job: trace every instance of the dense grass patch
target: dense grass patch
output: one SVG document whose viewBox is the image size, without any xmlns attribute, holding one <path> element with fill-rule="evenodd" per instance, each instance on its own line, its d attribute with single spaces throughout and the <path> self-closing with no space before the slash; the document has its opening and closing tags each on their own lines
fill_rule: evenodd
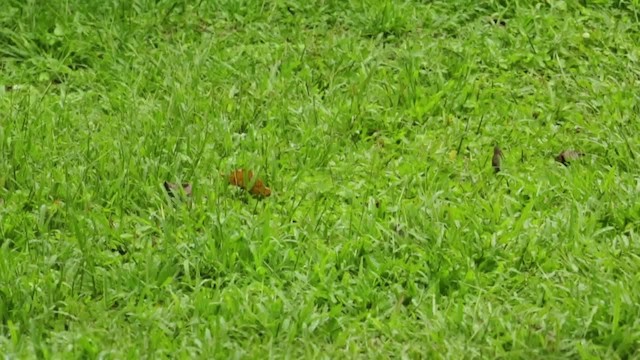
<svg viewBox="0 0 640 360">
<path fill-rule="evenodd" d="M 0 262 L 0 352 L 17 358 L 262 357 L 391 358 L 638 358 L 640 345 L 640 173 L 639 169 L 640 7 L 637 1 L 272 1 L 105 1 L 55 0 L 44 2 L 9 0 L 0 13 Z M 239 168 L 253 169 L 274 192 L 260 201 L 228 185 L 220 174 Z M 192 182 L 192 200 L 169 199 L 162 182 Z M 587 155 L 566 167 L 553 160 L 565 149 L 581 150 Z M 501 173 L 494 174 L 490 160 L 496 143 L 504 150 Z"/>
</svg>

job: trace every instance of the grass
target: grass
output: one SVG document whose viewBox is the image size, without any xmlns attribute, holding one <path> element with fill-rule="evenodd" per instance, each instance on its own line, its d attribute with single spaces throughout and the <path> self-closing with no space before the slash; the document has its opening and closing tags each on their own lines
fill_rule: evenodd
<svg viewBox="0 0 640 360">
<path fill-rule="evenodd" d="M 0 348 L 6 358 L 379 358 L 640 359 L 640 169 L 639 165 L 640 7 L 637 1 L 333 1 L 218 1 L 140 0 L 131 2 L 63 0 L 42 2 L 9 0 L 0 17 L 0 83 L 10 86 L 0 91 Z M 227 185 L 220 174 L 242 167 L 255 170 L 274 192 L 268 199 L 258 201 Z M 168 199 L 162 182 L 191 181 L 194 195 L 190 202 Z M 565 149 L 581 149 L 587 156 L 565 168 L 552 159 Z M 504 150 L 503 171 L 493 174 L 490 157 L 496 143 Z"/>
</svg>

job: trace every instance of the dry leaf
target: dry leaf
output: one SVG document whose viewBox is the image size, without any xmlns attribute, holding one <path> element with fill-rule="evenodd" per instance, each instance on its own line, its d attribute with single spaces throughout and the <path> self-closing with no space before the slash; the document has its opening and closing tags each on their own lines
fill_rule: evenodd
<svg viewBox="0 0 640 360">
<path fill-rule="evenodd" d="M 501 169 L 501 159 L 503 156 L 503 154 L 501 150 L 498 146 L 495 146 L 493 155 L 492 160 L 492 166 L 494 170 L 495 174 L 502 170 Z"/>
<path fill-rule="evenodd" d="M 173 183 L 165 181 L 164 186 L 169 196 L 172 197 L 177 196 L 180 192 L 180 188 L 181 186 L 182 190 L 186 196 L 191 196 L 192 192 L 192 185 L 188 183 L 184 183 L 180 185 Z"/>
<path fill-rule="evenodd" d="M 247 188 L 251 183 L 254 176 L 253 172 L 243 169 L 239 169 L 234 171 L 228 176 L 228 180 L 230 184 L 241 188 L 247 190 Z M 263 181 L 260 179 L 256 179 L 252 187 L 249 191 L 253 196 L 260 197 L 267 197 L 271 195 L 271 190 L 265 186 Z"/>
<path fill-rule="evenodd" d="M 566 166 L 568 166 L 570 162 L 571 162 L 578 159 L 583 156 L 584 156 L 584 153 L 578 151 L 572 150 L 565 150 L 555 157 L 555 160 L 561 163 Z"/>
</svg>

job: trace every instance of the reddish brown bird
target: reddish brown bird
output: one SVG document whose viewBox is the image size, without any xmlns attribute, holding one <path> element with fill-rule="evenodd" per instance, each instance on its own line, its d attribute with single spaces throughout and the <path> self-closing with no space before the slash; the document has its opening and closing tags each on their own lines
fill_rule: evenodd
<svg viewBox="0 0 640 360">
<path fill-rule="evenodd" d="M 501 159 L 503 156 L 502 150 L 497 146 L 495 146 L 493 155 L 492 160 L 492 166 L 494 170 L 495 174 L 501 171 Z"/>
<path fill-rule="evenodd" d="M 271 195 L 271 190 L 265 186 L 263 181 L 260 179 L 256 179 L 251 189 L 247 189 L 250 185 L 254 175 L 252 171 L 243 169 L 239 169 L 234 171 L 228 176 L 228 180 L 230 184 L 241 188 L 249 191 L 253 196 L 260 197 L 267 197 Z"/>
<path fill-rule="evenodd" d="M 582 152 L 577 151 L 573 150 L 565 150 L 555 157 L 555 160 L 561 163 L 566 166 L 567 166 L 573 161 L 578 159 L 583 156 L 584 156 L 584 153 Z"/>
</svg>

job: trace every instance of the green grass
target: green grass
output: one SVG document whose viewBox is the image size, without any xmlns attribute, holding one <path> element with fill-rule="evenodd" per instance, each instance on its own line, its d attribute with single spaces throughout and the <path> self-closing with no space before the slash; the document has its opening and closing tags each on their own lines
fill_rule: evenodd
<svg viewBox="0 0 640 360">
<path fill-rule="evenodd" d="M 0 85 L 16 85 L 0 91 L 0 352 L 7 358 L 379 358 L 640 359 L 640 149 L 640 29 L 638 1 L 444 1 L 231 0 L 190 2 L 177 0 L 104 1 L 56 0 L 43 2 L 7 0 L 0 15 Z M 254 169 L 274 191 L 271 197 L 260 202 L 227 185 L 219 174 L 241 167 Z M 163 180 L 193 182 L 192 202 L 171 201 L 163 191 Z M 564 149 L 579 149 L 588 155 L 566 168 L 552 159 Z M 504 150 L 503 172 L 494 175 L 490 160 L 495 143 Z"/>
</svg>

